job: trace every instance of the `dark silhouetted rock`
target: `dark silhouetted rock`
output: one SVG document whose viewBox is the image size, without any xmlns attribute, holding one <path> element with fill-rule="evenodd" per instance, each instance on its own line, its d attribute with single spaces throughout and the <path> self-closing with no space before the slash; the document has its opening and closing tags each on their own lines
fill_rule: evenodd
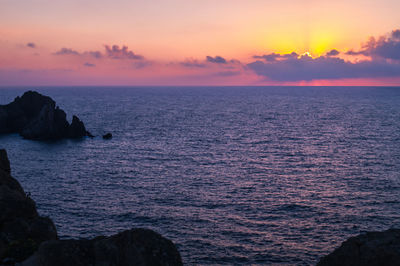
<svg viewBox="0 0 400 266">
<path fill-rule="evenodd" d="M 56 265 L 60 266 L 77 265 L 116 265 L 120 266 L 139 265 L 182 265 L 180 254 L 172 242 L 151 230 L 143 229 L 131 229 L 109 237 L 100 237 L 90 240 L 70 240 L 48 241 L 42 244 L 37 252 L 30 258 L 21 264 L 21 266 L 47 266 Z"/>
<path fill-rule="evenodd" d="M 37 212 L 35 202 L 29 197 L 25 193 L 19 182 L 10 175 L 10 167 L 6 151 L 0 149 L 0 240 L 0 266 L 2 261 L 7 260 L 13 262 L 23 261 L 35 252 L 40 243 L 44 241 L 57 239 L 57 233 L 53 222 L 48 218 L 40 217 Z"/>
<path fill-rule="evenodd" d="M 18 133 L 23 137 L 27 139 L 38 140 L 53 140 L 67 138 L 79 138 L 91 135 L 90 133 L 86 131 L 84 124 L 74 115 L 71 125 L 67 121 L 65 112 L 55 105 L 57 104 L 51 98 L 32 91 L 29 91 L 24 93 L 22 97 L 18 97 L 12 102 L 6 105 L 0 105 L 0 133 Z"/>
<path fill-rule="evenodd" d="M 374 266 L 387 265 L 385 266 L 394 265 L 400 265 L 400 229 L 392 229 L 382 232 L 370 232 L 358 235 L 359 236 L 352 237 L 342 243 L 342 245 L 330 254 L 322 258 L 317 265 L 322 266 L 331 266 L 335 265 L 348 266 Z"/>
<path fill-rule="evenodd" d="M 68 129 L 68 137 L 71 138 L 80 138 L 83 136 L 87 136 L 91 135 L 86 129 L 83 122 L 76 116 L 74 114 L 72 121 L 72 122 Z"/>
<path fill-rule="evenodd" d="M 106 133 L 108 134 L 103 135 L 103 139 L 110 140 L 108 139 L 112 139 L 112 134 L 110 133 Z"/>
<path fill-rule="evenodd" d="M 125 266 L 132 265 L 182 265 L 181 256 L 173 243 L 152 230 L 144 229 L 134 229 L 125 231 L 109 237 L 100 236 L 90 240 L 58 240 L 55 226 L 50 218 L 42 217 L 38 215 L 34 201 L 26 195 L 22 187 L 10 174 L 10 164 L 5 150 L 0 150 L 0 265 L 15 265 L 34 266 L 105 265 Z"/>
<path fill-rule="evenodd" d="M 41 110 L 38 116 L 31 120 L 20 132 L 21 136 L 27 139 L 38 140 L 42 140 L 61 139 L 65 137 L 65 133 L 69 130 L 70 126 L 66 119 L 66 115 L 64 111 L 59 109 L 58 106 L 55 110 L 51 105 L 45 105 Z"/>
<path fill-rule="evenodd" d="M 10 163 L 7 155 L 6 150 L 2 149 L 0 151 L 0 169 L 10 174 L 11 172 Z"/>
</svg>

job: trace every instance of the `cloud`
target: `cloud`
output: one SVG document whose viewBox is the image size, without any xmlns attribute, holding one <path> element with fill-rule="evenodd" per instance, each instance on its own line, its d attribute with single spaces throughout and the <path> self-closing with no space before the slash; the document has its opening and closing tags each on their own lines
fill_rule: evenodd
<svg viewBox="0 0 400 266">
<path fill-rule="evenodd" d="M 241 71 L 221 71 L 223 72 L 219 72 L 215 73 L 215 77 L 216 76 L 226 77 L 237 76 L 241 74 Z"/>
<path fill-rule="evenodd" d="M 180 62 L 179 64 L 185 67 L 192 68 L 204 68 L 206 65 L 205 64 L 198 61 L 199 60 L 192 59 L 188 59 L 183 62 Z"/>
<path fill-rule="evenodd" d="M 32 48 L 36 48 L 36 44 L 32 42 L 30 42 L 26 44 L 27 47 Z"/>
<path fill-rule="evenodd" d="M 87 56 L 99 59 L 103 57 L 102 53 L 99 51 L 86 51 L 82 53 L 79 52 L 70 48 L 61 48 L 60 50 L 54 53 L 54 55 L 66 55 L 83 56 Z"/>
<path fill-rule="evenodd" d="M 392 33 L 392 38 L 395 39 L 400 40 L 400 31 L 398 28 L 397 30 L 393 30 Z"/>
<path fill-rule="evenodd" d="M 87 51 L 82 54 L 87 55 L 93 57 L 97 59 L 99 59 L 103 57 L 102 53 L 99 51 Z"/>
<path fill-rule="evenodd" d="M 297 58 L 299 55 L 297 53 L 293 52 L 289 54 L 283 54 L 273 53 L 259 56 L 257 55 L 253 56 L 253 58 L 258 59 L 263 59 L 268 62 L 274 62 L 272 61 L 282 60 L 290 58 Z"/>
<path fill-rule="evenodd" d="M 212 56 L 207 56 L 206 59 L 207 63 L 208 62 L 219 64 L 227 64 L 227 60 L 224 58 L 220 56 L 210 57 Z"/>
<path fill-rule="evenodd" d="M 369 55 L 364 51 L 358 51 L 350 50 L 348 51 L 344 54 L 353 56 L 362 55 Z"/>
<path fill-rule="evenodd" d="M 129 50 L 127 46 L 123 46 L 120 49 L 118 45 L 114 45 L 110 46 L 109 45 L 105 45 L 105 52 L 103 53 L 100 51 L 85 51 L 81 53 L 77 51 L 70 48 L 62 48 L 58 51 L 53 54 L 56 55 L 72 55 L 86 57 L 91 57 L 96 59 L 100 59 L 106 57 L 114 59 L 125 59 L 140 60 L 144 59 L 144 57 L 133 52 Z"/>
<path fill-rule="evenodd" d="M 333 49 L 327 53 L 326 52 L 326 56 L 336 56 L 340 54 L 340 52 L 338 50 L 334 49 Z"/>
<path fill-rule="evenodd" d="M 95 67 L 96 65 L 92 63 L 87 62 L 86 61 L 83 65 L 87 67 Z"/>
<path fill-rule="evenodd" d="M 53 54 L 58 55 L 80 55 L 80 53 L 76 51 L 69 48 L 61 48 L 61 49 Z"/>
<path fill-rule="evenodd" d="M 374 37 L 370 37 L 367 43 L 363 45 L 362 49 L 359 51 L 355 51 L 351 50 L 345 53 L 348 55 L 360 55 L 369 56 L 375 59 L 380 58 L 394 60 L 400 60 L 400 30 L 396 29 L 391 32 L 388 36 L 381 36 L 377 39 Z"/>
<path fill-rule="evenodd" d="M 216 57 L 209 56 L 208 55 L 204 61 L 195 59 L 187 59 L 184 61 L 179 63 L 181 66 L 189 68 L 205 68 L 211 66 L 211 64 L 214 64 L 219 65 L 224 68 L 227 69 L 236 67 L 233 65 L 242 65 L 242 64 L 239 60 L 233 59 L 229 60 L 229 61 L 224 58 L 220 56 L 214 56 Z"/>
<path fill-rule="evenodd" d="M 367 52 L 372 56 L 376 56 L 388 59 L 400 60 L 400 39 L 391 38 L 389 39 L 380 39 L 377 41 L 370 41 L 372 42 L 368 44 Z"/>
<path fill-rule="evenodd" d="M 304 55 L 298 58 L 290 58 L 269 62 L 257 61 L 247 64 L 248 68 L 255 72 L 257 75 L 277 81 L 287 82 L 294 81 L 308 81 L 322 79 L 364 78 L 391 77 L 400 76 L 400 64 L 388 62 L 384 60 L 368 61 L 363 61 L 354 63 L 341 59 L 341 58 L 321 56 L 316 58 L 313 58 L 308 55 Z"/>
<path fill-rule="evenodd" d="M 113 45 L 111 48 L 109 45 L 105 45 L 106 53 L 107 56 L 114 59 L 124 59 L 139 60 L 144 59 L 144 57 L 133 52 L 129 50 L 127 46 L 123 46 L 120 49 L 118 45 Z"/>
<path fill-rule="evenodd" d="M 133 63 L 133 67 L 137 69 L 140 69 L 148 67 L 152 65 L 153 63 L 149 61 L 143 60 L 139 60 L 141 61 L 137 61 Z"/>
<path fill-rule="evenodd" d="M 379 78 L 396 77 L 400 77 L 400 30 L 393 30 L 390 34 L 377 38 L 371 37 L 366 44 L 362 45 L 362 49 L 358 51 L 352 50 L 345 52 L 345 55 L 358 56 L 360 55 L 368 57 L 361 61 L 350 62 L 338 57 L 341 53 L 335 49 L 327 52 L 325 56 L 311 57 L 308 53 L 300 56 L 296 53 L 284 54 L 274 53 L 263 55 L 256 55 L 252 57 L 257 60 L 248 64 L 247 67 L 258 75 L 272 80 L 285 82 L 300 81 L 307 81 L 323 79 Z"/>
<path fill-rule="evenodd" d="M 229 61 L 229 63 L 234 64 L 241 64 L 241 62 L 239 60 L 233 59 Z"/>
<path fill-rule="evenodd" d="M 262 55 L 261 56 L 257 55 L 253 56 L 254 59 L 263 59 L 270 62 L 275 61 L 277 57 L 281 56 L 280 55 L 275 53 L 270 53 L 272 54 Z"/>
</svg>

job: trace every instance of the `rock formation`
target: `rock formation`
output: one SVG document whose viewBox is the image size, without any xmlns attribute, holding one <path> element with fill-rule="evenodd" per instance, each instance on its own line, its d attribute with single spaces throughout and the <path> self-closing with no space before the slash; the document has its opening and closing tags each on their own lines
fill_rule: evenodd
<svg viewBox="0 0 400 266">
<path fill-rule="evenodd" d="M 322 258 L 317 265 L 320 266 L 335 266 L 333 265 L 342 266 L 362 266 L 400 265 L 400 229 L 391 229 L 383 232 L 370 232 L 358 235 L 359 236 L 352 237 L 342 243 L 342 245 L 330 254 Z"/>
<path fill-rule="evenodd" d="M 150 230 L 144 229 L 132 229 L 120 233 L 110 237 L 98 237 L 92 240 L 60 240 L 44 242 L 33 256 L 21 264 L 21 266 L 51 266 L 55 265 L 62 266 L 77 265 L 75 266 L 96 265 L 122 265 L 126 266 L 131 265 L 182 265 L 180 255 L 171 241 L 164 238 L 160 235 Z"/>
<path fill-rule="evenodd" d="M 57 239 L 57 234 L 56 229 L 52 221 L 48 218 L 39 216 L 36 209 L 35 202 L 28 196 L 27 196 L 17 180 L 12 177 L 6 150 L 0 150 L 0 240 L 0 266 L 2 260 L 7 260 L 11 262 L 16 261 L 22 261 L 32 254 L 43 241 Z"/>
<path fill-rule="evenodd" d="M 36 209 L 34 201 L 26 195 L 18 181 L 11 176 L 10 164 L 5 150 L 0 150 L 0 265 L 20 265 L 25 266 L 82 265 L 113 265 L 117 266 L 140 265 L 182 265 L 180 254 L 173 243 L 152 230 L 144 229 L 134 229 L 125 231 L 109 237 L 100 236 L 90 240 L 58 240 L 56 229 L 51 219 L 39 216 Z"/>
<path fill-rule="evenodd" d="M 112 139 L 112 134 L 110 133 L 106 133 L 108 134 L 103 135 L 103 139 L 107 140 Z"/>
<path fill-rule="evenodd" d="M 74 116 L 71 125 L 70 125 L 66 118 L 66 113 L 56 105 L 55 101 L 48 97 L 32 91 L 29 91 L 24 93 L 22 97 L 18 97 L 12 102 L 6 105 L 0 105 L 0 134 L 13 133 L 18 133 L 23 137 L 27 139 L 38 140 L 54 140 L 66 138 L 79 138 L 92 135 L 85 129 L 84 123 Z"/>
</svg>

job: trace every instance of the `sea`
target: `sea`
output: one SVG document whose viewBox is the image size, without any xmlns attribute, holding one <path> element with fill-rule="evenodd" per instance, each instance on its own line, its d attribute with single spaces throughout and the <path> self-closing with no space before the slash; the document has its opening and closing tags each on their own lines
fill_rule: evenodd
<svg viewBox="0 0 400 266">
<path fill-rule="evenodd" d="M 52 97 L 69 116 L 77 115 L 96 138 L 90 139 L 43 142 L 26 140 L 16 134 L 0 136 L 0 147 L 7 149 L 11 163 L 12 174 L 36 202 L 39 214 L 53 218 L 61 239 L 76 238 L 90 238 L 100 235 L 111 235 L 130 228 L 147 228 L 152 229 L 173 241 L 179 250 L 186 265 L 314 265 L 322 256 L 331 252 L 348 238 L 363 232 L 400 228 L 400 88 L 392 87 L 23 87 L 1 87 L 0 92 L 0 104 L 6 104 L 27 90 L 34 90 Z M 112 140 L 103 140 L 101 136 L 109 132 L 113 134 Z"/>
</svg>

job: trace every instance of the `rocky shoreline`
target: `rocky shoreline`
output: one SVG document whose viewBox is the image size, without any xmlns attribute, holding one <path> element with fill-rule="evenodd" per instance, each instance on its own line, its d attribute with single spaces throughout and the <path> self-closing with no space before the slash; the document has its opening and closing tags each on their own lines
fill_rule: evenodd
<svg viewBox="0 0 400 266">
<path fill-rule="evenodd" d="M 367 232 L 350 238 L 344 242 L 334 251 L 320 260 L 317 266 L 333 266 L 337 265 L 350 266 L 364 265 L 367 266 L 400 265 L 400 229 L 391 229 L 381 232 Z"/>
<path fill-rule="evenodd" d="M 11 167 L 5 150 L 0 150 L 0 265 L 46 266 L 59 265 L 119 265 L 123 266 L 134 265 L 182 265 L 181 257 L 173 242 L 163 237 L 154 231 L 146 229 L 135 229 L 127 230 L 109 237 L 99 236 L 93 239 L 67 240 L 58 240 L 56 228 L 51 218 L 40 216 L 37 211 L 35 202 L 24 191 L 18 181 L 11 176 Z"/>
</svg>

